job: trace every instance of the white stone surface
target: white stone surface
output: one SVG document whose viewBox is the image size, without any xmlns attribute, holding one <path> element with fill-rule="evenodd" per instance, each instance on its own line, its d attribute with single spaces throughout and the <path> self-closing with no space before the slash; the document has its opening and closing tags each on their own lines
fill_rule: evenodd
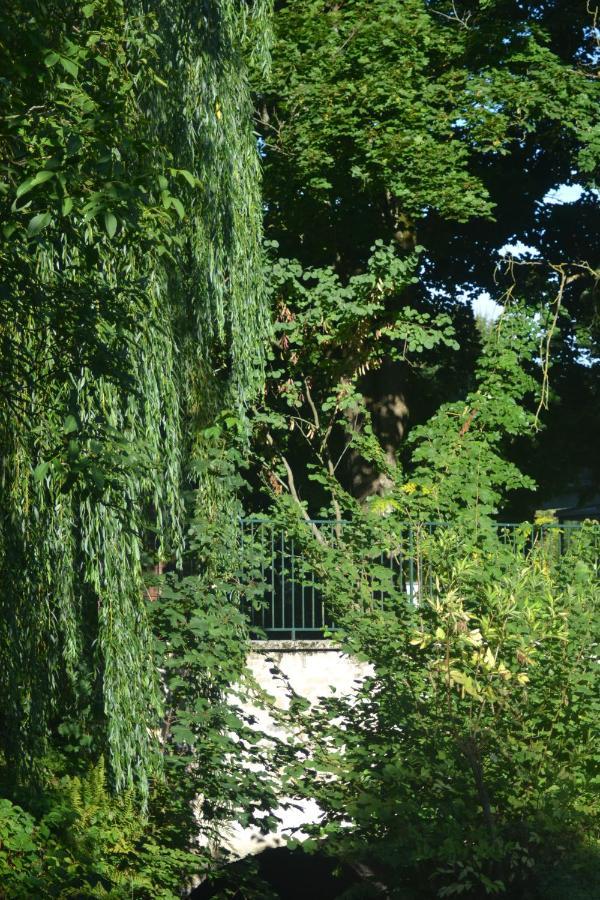
<svg viewBox="0 0 600 900">
<path fill-rule="evenodd" d="M 255 641 L 248 658 L 248 666 L 261 688 L 270 694 L 279 708 L 286 709 L 289 703 L 287 684 L 298 694 L 312 703 L 327 695 L 350 696 L 372 669 L 369 664 L 355 660 L 343 653 L 330 641 Z M 280 807 L 274 812 L 282 821 L 279 830 L 266 838 L 255 828 L 245 828 L 233 823 L 229 831 L 226 850 L 238 857 L 261 851 L 267 846 L 276 846 L 284 842 L 286 837 L 304 838 L 301 826 L 319 821 L 320 811 L 315 801 L 307 800 L 288 808 Z M 285 736 L 265 710 L 251 707 L 246 710 L 256 717 L 258 727 L 267 734 Z"/>
<path fill-rule="evenodd" d="M 355 660 L 340 651 L 332 641 L 253 641 L 247 664 L 261 687 L 270 693 L 283 709 L 287 706 L 286 692 L 282 682 L 270 671 L 274 666 L 281 671 L 294 691 L 313 703 L 319 698 L 333 693 L 347 695 L 351 694 L 366 675 L 372 671 L 369 665 Z"/>
</svg>

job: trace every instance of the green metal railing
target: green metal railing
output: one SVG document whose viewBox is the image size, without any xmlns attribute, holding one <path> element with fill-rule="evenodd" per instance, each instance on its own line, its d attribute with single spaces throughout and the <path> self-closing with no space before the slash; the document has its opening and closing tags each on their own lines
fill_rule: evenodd
<svg viewBox="0 0 600 900">
<path fill-rule="evenodd" d="M 280 526 L 266 519 L 249 518 L 240 520 L 242 549 L 246 548 L 259 561 L 260 581 L 264 586 L 263 599 L 248 610 L 251 630 L 255 637 L 297 640 L 320 639 L 335 630 L 335 623 L 327 611 L 317 577 L 303 549 L 304 544 Z M 415 602 L 433 591 L 435 583 L 435 564 L 428 550 L 432 539 L 439 531 L 450 527 L 447 523 L 427 522 L 418 525 L 408 524 L 394 527 L 394 547 L 376 554 L 364 551 L 369 565 L 387 571 L 390 584 L 410 602 Z M 573 536 L 586 526 L 575 524 L 525 525 L 521 523 L 496 524 L 492 530 L 502 543 L 525 555 L 536 547 L 541 547 L 554 559 L 562 557 L 570 546 Z M 345 535 L 353 523 L 314 519 L 307 523 L 307 527 L 318 531 L 329 546 L 343 548 Z M 383 606 L 387 594 L 380 577 L 375 577 L 371 596 L 374 604 Z M 596 560 L 600 560 L 600 525 L 591 530 Z M 486 550 L 485 532 L 481 536 L 481 547 Z"/>
</svg>

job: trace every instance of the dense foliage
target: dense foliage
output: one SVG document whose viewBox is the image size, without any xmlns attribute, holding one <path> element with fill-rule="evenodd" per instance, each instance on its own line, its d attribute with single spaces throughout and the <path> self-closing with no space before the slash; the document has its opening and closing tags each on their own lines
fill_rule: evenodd
<svg viewBox="0 0 600 900">
<path fill-rule="evenodd" d="M 268 29 L 262 25 L 267 7 L 226 0 L 202 5 L 104 1 L 71 3 L 42 0 L 3 6 L 0 15 L 0 148 L 0 331 L 3 350 L 0 376 L 0 562 L 4 584 L 0 606 L 0 758 L 4 798 L 0 856 L 2 896 L 177 896 L 189 877 L 204 869 L 226 812 L 241 806 L 248 817 L 272 806 L 267 780 L 257 792 L 234 741 L 250 740 L 246 720 L 224 698 L 234 682 L 244 691 L 245 630 L 235 591 L 241 577 L 231 529 L 240 513 L 230 493 L 236 488 L 214 422 L 223 408 L 231 408 L 243 433 L 247 406 L 261 382 L 268 318 L 261 268 L 260 188 L 246 72 L 248 59 L 265 60 Z M 210 566 L 200 536 L 213 520 Z M 170 564 L 169 587 L 157 587 L 153 573 Z M 190 857 L 190 843 L 202 829 L 204 844 Z M 264 38 L 249 45 L 251 27 Z M 228 759 L 227 785 L 219 780 Z"/>
<path fill-rule="evenodd" d="M 288 771 L 290 791 L 318 798 L 325 815 L 315 834 L 343 857 L 362 860 L 395 896 L 478 896 L 555 897 L 568 890 L 585 897 L 598 891 L 597 724 L 597 533 L 574 543 L 560 557 L 559 534 L 523 531 L 512 547 L 499 540 L 493 524 L 499 513 L 531 514 L 556 494 L 593 495 L 597 481 L 597 215 L 597 34 L 593 11 L 568 4 L 377 2 L 277 4 L 272 78 L 257 85 L 257 121 L 264 143 L 267 236 L 271 239 L 271 285 L 276 329 L 264 403 L 257 411 L 255 452 L 263 496 L 274 502 L 279 523 L 293 534 L 318 578 L 344 649 L 371 663 L 374 672 L 352 700 L 332 699 L 300 715 L 295 725 L 306 740 Z M 432 581 L 412 607 L 382 557 L 400 567 L 408 554 L 408 524 L 422 537 L 419 551 Z M 497 322 L 475 319 L 468 302 L 487 290 L 497 303 Z M 559 184 L 578 185 L 573 203 L 551 202 Z M 352 523 L 319 529 L 314 516 Z M 430 538 L 423 522 L 448 522 Z M 383 610 L 372 599 L 384 593 Z"/>
<path fill-rule="evenodd" d="M 0 897 L 102 897 L 176 900 L 192 879 L 205 875 L 226 841 L 232 819 L 268 832 L 274 822 L 272 811 L 277 807 L 276 790 L 284 749 L 277 738 L 265 736 L 254 724 L 254 714 L 266 701 L 246 668 L 247 640 L 246 619 L 240 609 L 240 592 L 250 601 L 261 590 L 260 569 L 264 561 L 258 549 L 240 557 L 237 527 L 239 508 L 233 506 L 211 520 L 201 504 L 188 526 L 184 571 L 153 578 L 148 590 L 157 592 L 147 611 L 153 634 L 153 662 L 161 678 L 162 714 L 160 737 L 162 772 L 151 781 L 145 812 L 141 811 L 138 793 L 131 788 L 115 796 L 103 757 L 90 765 L 95 753 L 83 721 L 72 715 L 49 740 L 51 749 L 41 761 L 36 783 L 23 778 L 15 782 L 15 766 L 0 759 Z M 240 477 L 234 472 L 239 459 L 235 452 L 217 452 L 203 460 L 222 495 L 230 496 Z"/>
<path fill-rule="evenodd" d="M 274 311 L 280 331 L 268 404 L 289 420 L 283 455 L 301 461 L 294 472 L 296 484 L 315 511 L 320 501 L 304 476 L 305 438 L 315 424 L 310 399 L 319 409 L 318 445 L 325 438 L 335 465 L 345 440 L 319 410 L 350 383 L 364 395 L 368 416 L 389 458 L 411 459 L 403 440 L 409 428 L 426 421 L 443 402 L 460 400 L 471 390 L 481 337 L 468 302 L 486 290 L 499 304 L 524 298 L 547 332 L 552 395 L 539 397 L 547 431 L 526 442 L 506 440 L 501 452 L 542 482 L 537 502 L 567 491 L 582 492 L 597 476 L 597 220 L 598 124 L 597 35 L 593 13 L 583 3 L 451 2 L 374 0 L 370 2 L 277 4 L 271 79 L 257 83 L 257 123 L 264 141 L 266 232 L 285 258 L 297 260 L 283 284 L 279 264 L 274 267 Z M 349 450 L 336 468 L 336 475 L 359 496 L 382 490 L 378 472 Z M 407 318 L 431 323 L 442 314 L 454 328 L 453 340 L 405 340 Z M 385 265 L 380 254 L 369 294 L 353 279 L 374 272 L 368 261 L 378 241 L 390 248 Z M 574 203 L 550 202 L 559 184 L 579 185 Z M 511 513 L 532 514 L 536 500 L 522 493 Z M 586 406 L 586 434 L 576 427 L 581 406 Z M 398 261 L 412 269 L 415 280 L 397 274 Z M 282 470 L 277 437 L 273 462 Z M 344 306 L 343 329 L 337 311 Z"/>
<path fill-rule="evenodd" d="M 143 566 L 182 556 L 183 487 L 194 482 L 186 459 L 195 453 L 199 425 L 210 423 L 224 403 L 242 409 L 259 381 L 267 317 L 260 282 L 260 225 L 258 160 L 250 129 L 249 97 L 244 82 L 243 43 L 249 9 L 234 2 L 209 4 L 202 17 L 187 6 L 114 2 L 40 2 L 3 8 L 0 95 L 3 113 L 1 189 L 3 230 L 0 312 L 3 345 L 2 474 L 0 553 L 4 575 L 0 636 L 3 745 L 10 758 L 27 767 L 42 755 L 48 729 L 73 716 L 91 739 L 92 753 L 105 752 L 111 778 L 119 789 L 136 781 L 144 794 L 157 758 L 154 734 L 160 723 L 160 701 L 144 604 Z"/>
<path fill-rule="evenodd" d="M 342 629 L 343 649 L 371 663 L 372 670 L 353 698 L 331 696 L 296 724 L 313 739 L 298 748 L 297 763 L 289 769 L 290 789 L 317 798 L 325 814 L 314 832 L 340 855 L 369 864 L 394 897 L 479 896 L 498 894 L 516 897 L 594 896 L 600 884 L 597 767 L 599 697 L 597 687 L 599 535 L 597 529 L 571 534 L 566 554 L 558 555 L 559 531 L 538 532 L 536 540 L 526 525 L 505 543 L 484 526 L 479 533 L 448 529 L 412 534 L 420 558 L 419 591 L 412 605 L 377 562 L 380 551 L 395 555 L 408 551 L 404 527 L 391 517 L 346 530 L 336 546 L 315 548 L 329 605 Z M 372 601 L 383 589 L 384 605 Z M 365 557 L 374 560 L 365 572 Z"/>
<path fill-rule="evenodd" d="M 363 866 L 369 891 L 416 898 L 502 894 L 523 900 L 599 893 L 598 720 L 599 535 L 594 525 L 574 532 L 542 524 L 498 532 L 499 514 L 530 515 L 558 491 L 593 492 L 598 477 L 598 262 L 594 228 L 598 196 L 598 16 L 589 5 L 556 0 L 302 0 L 253 0 L 19 0 L 0 9 L 0 571 L 0 897 L 174 897 L 226 855 L 227 823 L 273 829 L 280 793 L 317 800 L 324 814 L 313 835 L 326 850 Z M 249 604 L 260 609 L 269 562 L 260 543 L 239 539 L 243 502 L 294 536 L 321 590 L 343 650 L 369 663 L 371 674 L 351 699 L 333 696 L 312 708 L 296 695 L 286 710 L 275 709 L 246 669 Z M 497 303 L 495 321 L 475 316 L 469 303 L 487 290 Z M 279 731 L 262 734 L 256 709 L 266 706 Z M 416 568 L 406 596 L 407 539 Z M 243 883 L 246 895 L 264 896 L 264 886 Z"/>
<path fill-rule="evenodd" d="M 357 437 L 353 424 L 330 404 L 349 440 L 386 478 L 384 494 L 359 504 L 324 465 L 313 464 L 312 475 L 341 525 L 322 528 L 311 523 L 297 494 L 275 491 L 279 522 L 293 534 L 318 581 L 343 651 L 370 664 L 372 673 L 351 697 L 330 697 L 315 708 L 298 703 L 294 731 L 311 738 L 296 744 L 296 760 L 287 770 L 289 792 L 317 798 L 324 814 L 313 834 L 341 857 L 364 862 L 395 897 L 482 896 L 501 894 L 521 898 L 554 898 L 567 888 L 583 898 L 599 889 L 597 762 L 598 706 L 597 668 L 600 534 L 596 525 L 580 531 L 541 525 L 499 530 L 493 515 L 508 493 L 529 481 L 500 450 L 506 435 L 528 435 L 535 421 L 531 400 L 540 387 L 526 367 L 537 345 L 539 324 L 526 308 L 509 308 L 488 332 L 477 364 L 475 388 L 463 401 L 443 404 L 429 421 L 411 431 L 409 472 L 388 461 L 369 427 Z"/>
</svg>

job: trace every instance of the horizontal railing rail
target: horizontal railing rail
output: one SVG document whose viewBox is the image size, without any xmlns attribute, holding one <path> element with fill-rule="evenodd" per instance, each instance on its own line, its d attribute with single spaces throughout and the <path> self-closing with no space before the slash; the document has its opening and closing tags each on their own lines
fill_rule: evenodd
<svg viewBox="0 0 600 900">
<path fill-rule="evenodd" d="M 257 603 L 245 604 L 253 637 L 288 640 L 308 640 L 326 637 L 335 631 L 335 622 L 328 612 L 317 575 L 304 549 L 305 543 L 280 525 L 265 518 L 240 519 L 242 552 L 250 552 L 259 563 L 260 579 L 265 591 Z M 441 522 L 426 522 L 417 524 L 408 523 L 394 528 L 395 543 L 392 547 L 377 554 L 367 553 L 370 567 L 382 567 L 375 577 L 371 596 L 373 604 L 383 606 L 386 598 L 385 578 L 380 577 L 384 571 L 389 572 L 387 583 L 414 603 L 433 591 L 435 583 L 434 563 L 426 551 L 428 539 L 451 525 Z M 538 545 L 556 558 L 563 557 L 574 535 L 586 527 L 579 523 L 548 524 L 498 523 L 491 529 L 504 545 L 510 545 L 525 555 Z M 306 523 L 313 533 L 318 532 L 323 543 L 335 548 L 343 547 L 344 537 L 353 526 L 352 522 L 314 519 Z M 588 530 L 595 542 L 596 559 L 600 561 L 600 525 Z"/>
</svg>

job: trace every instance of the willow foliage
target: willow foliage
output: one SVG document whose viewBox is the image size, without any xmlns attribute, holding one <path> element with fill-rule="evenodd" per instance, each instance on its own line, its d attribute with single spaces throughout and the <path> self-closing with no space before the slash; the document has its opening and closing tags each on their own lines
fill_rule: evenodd
<svg viewBox="0 0 600 900">
<path fill-rule="evenodd" d="M 49 732 L 77 727 L 97 752 L 106 750 L 116 788 L 137 782 L 144 792 L 155 761 L 154 741 L 161 705 L 144 609 L 144 565 L 180 555 L 182 543 L 182 485 L 190 474 L 185 462 L 196 449 L 195 425 L 204 424 L 225 404 L 242 409 L 260 382 L 266 317 L 261 284 L 258 161 L 250 123 L 245 64 L 252 8 L 239 0 L 211 0 L 206 3 L 37 0 L 1 12 L 0 106 L 2 113 L 0 187 L 3 233 L 0 255 L 1 412 L 0 543 L 3 589 L 0 605 L 0 691 L 4 699 L 1 743 L 8 756 L 29 766 L 41 757 Z M 258 32 L 266 9 L 255 9 Z"/>
</svg>

